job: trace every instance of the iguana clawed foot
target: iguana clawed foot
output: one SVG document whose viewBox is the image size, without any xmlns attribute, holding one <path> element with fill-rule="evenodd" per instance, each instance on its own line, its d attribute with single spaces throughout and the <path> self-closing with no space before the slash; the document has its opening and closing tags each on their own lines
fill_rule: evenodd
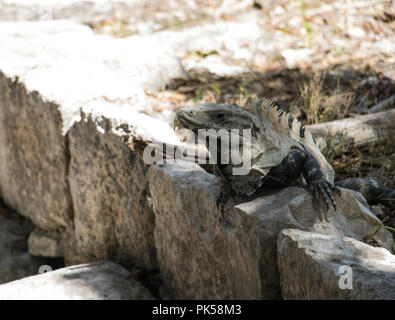
<svg viewBox="0 0 395 320">
<path fill-rule="evenodd" d="M 323 179 L 317 181 L 311 182 L 307 185 L 307 187 L 312 194 L 317 208 L 319 207 L 319 198 L 321 197 L 324 201 L 326 205 L 327 210 L 329 210 L 330 205 L 329 204 L 329 200 L 330 200 L 336 212 L 337 207 L 336 206 L 336 202 L 333 196 L 333 192 L 334 192 L 339 195 L 341 194 L 340 190 L 335 186 L 327 181 Z"/>
</svg>

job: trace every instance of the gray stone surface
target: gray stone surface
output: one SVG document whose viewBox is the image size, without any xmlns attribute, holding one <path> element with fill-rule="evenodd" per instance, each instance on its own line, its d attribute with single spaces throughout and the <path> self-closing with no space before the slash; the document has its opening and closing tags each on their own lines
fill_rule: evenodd
<svg viewBox="0 0 395 320">
<path fill-rule="evenodd" d="M 292 187 L 276 191 L 267 191 L 265 196 L 238 205 L 234 208 L 240 213 L 256 216 L 264 225 L 267 232 L 271 232 L 277 236 L 280 231 L 288 226 L 308 231 L 312 231 L 324 234 L 343 235 L 361 240 L 372 232 L 376 225 L 381 224 L 381 222 L 368 208 L 366 201 L 361 194 L 352 190 L 344 189 L 340 188 L 341 192 L 341 196 L 336 196 L 337 212 L 331 207 L 327 214 L 329 222 L 326 222 L 323 218 L 325 207 L 323 203 L 319 212 L 314 206 L 312 199 L 311 194 L 302 187 Z M 393 241 L 392 236 L 387 230 L 381 229 L 374 238 L 380 246 L 390 249 Z"/>
<path fill-rule="evenodd" d="M 178 59 L 164 46 L 143 38 L 117 39 L 93 34 L 89 28 L 66 21 L 45 21 L 40 23 L 26 22 L 0 22 L 0 143 L 2 151 L 0 155 L 0 189 L 5 202 L 32 221 L 45 235 L 39 238 L 33 233 L 30 243 L 31 252 L 40 255 L 57 256 L 61 247 L 68 264 L 87 262 L 97 259 L 110 259 L 151 269 L 156 267 L 153 239 L 153 214 L 150 208 L 145 177 L 146 168 L 126 146 L 126 142 L 132 133 L 152 140 L 161 139 L 175 144 L 178 140 L 172 128 L 166 123 L 148 116 L 150 109 L 143 88 L 160 89 L 173 77 L 183 74 Z M 50 248 L 47 243 L 55 232 L 60 234 L 59 243 Z"/>
<path fill-rule="evenodd" d="M 325 235 L 293 229 L 281 230 L 278 239 L 278 266 L 280 275 L 281 291 L 284 299 L 363 299 L 367 300 L 378 299 L 395 300 L 395 256 L 383 248 L 376 248 L 351 238 L 337 235 Z M 345 271 L 345 267 L 351 267 L 351 271 Z M 343 279 L 346 275 L 350 276 L 348 280 Z"/>
<path fill-rule="evenodd" d="M 95 123 L 89 119 L 75 124 L 68 133 L 70 156 L 69 182 L 75 211 L 74 220 L 74 230 L 75 252 L 66 252 L 66 261 L 73 264 L 93 259 L 128 259 L 147 269 L 152 269 L 156 267 L 155 249 L 153 236 L 154 222 L 154 215 L 149 204 L 148 189 L 148 182 L 146 178 L 147 166 L 133 153 L 127 147 L 123 138 L 111 132 L 111 122 L 107 121 L 107 131 L 103 133 L 98 132 Z"/>
<path fill-rule="evenodd" d="M 62 239 L 62 235 L 57 232 L 53 232 L 45 231 L 35 228 L 30 234 L 28 239 L 28 243 L 29 253 L 35 256 L 50 257 L 55 258 L 64 256 L 64 253 Z"/>
<path fill-rule="evenodd" d="M 71 224 L 72 209 L 67 180 L 68 161 L 65 140 L 61 133 L 62 119 L 56 105 L 46 101 L 36 92 L 27 92 L 23 84 L 9 78 L 0 71 L 0 143 L 1 147 L 0 158 L 0 187 L 3 199 L 5 203 L 33 221 L 37 225 L 44 229 L 53 229 L 65 227 Z"/>
<path fill-rule="evenodd" d="M 218 191 L 218 187 L 213 176 L 206 173 L 195 164 L 180 161 L 177 165 L 152 166 L 149 170 L 150 193 L 152 194 L 155 216 L 155 241 L 159 266 L 164 284 L 169 290 L 168 295 L 176 298 L 199 299 L 257 299 L 280 298 L 280 290 L 276 259 L 276 243 L 278 234 L 282 229 L 290 227 L 316 231 L 325 234 L 347 235 L 360 240 L 371 232 L 379 221 L 365 206 L 361 195 L 353 191 L 342 189 L 342 198 L 337 197 L 338 210 L 329 212 L 329 223 L 320 220 L 318 212 L 314 209 L 311 195 L 301 187 L 295 187 L 274 191 L 268 191 L 267 195 L 238 205 L 221 215 L 216 208 L 215 203 Z M 390 247 L 392 239 L 388 231 L 382 230 L 376 235 L 376 240 L 385 247 Z"/>
<path fill-rule="evenodd" d="M 114 263 L 106 261 L 101 261 L 88 264 L 76 265 L 11 282 L 0 286 L 0 300 L 134 300 L 153 299 L 152 295 L 135 279 L 131 275 L 130 273 L 120 266 Z"/>
<path fill-rule="evenodd" d="M 38 273 L 40 266 L 48 263 L 45 259 L 31 256 L 28 251 L 27 241 L 29 234 L 34 228 L 33 224 L 27 220 L 13 212 L 8 211 L 0 206 L 0 283 L 4 283 L 33 275 Z"/>
<path fill-rule="evenodd" d="M 238 215 L 222 217 L 216 208 L 215 201 L 219 191 L 214 177 L 208 174 L 193 163 L 179 162 L 179 165 L 168 165 L 163 168 L 151 167 L 149 172 L 150 192 L 152 196 L 155 215 L 155 241 L 162 278 L 166 287 L 170 289 L 169 296 L 181 299 L 255 299 L 260 297 L 260 283 L 259 279 L 260 259 L 260 249 L 258 231 L 250 218 L 245 215 Z"/>
</svg>

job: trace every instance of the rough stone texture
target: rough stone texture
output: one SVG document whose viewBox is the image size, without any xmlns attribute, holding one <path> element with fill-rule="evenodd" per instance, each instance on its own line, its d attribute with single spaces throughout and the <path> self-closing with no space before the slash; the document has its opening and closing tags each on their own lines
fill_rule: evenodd
<svg viewBox="0 0 395 320">
<path fill-rule="evenodd" d="M 40 266 L 49 263 L 46 259 L 31 256 L 28 251 L 27 244 L 27 237 L 34 227 L 32 223 L 13 212 L 7 210 L 7 217 L 0 215 L 0 283 L 4 283 L 32 275 L 37 274 Z M 0 213 L 4 211 L 0 206 Z"/>
<path fill-rule="evenodd" d="M 28 240 L 28 246 L 30 255 L 56 258 L 57 257 L 63 257 L 64 253 L 62 239 L 62 235 L 56 232 L 51 232 L 45 231 L 35 228 L 30 234 Z"/>
<path fill-rule="evenodd" d="M 292 187 L 276 191 L 268 191 L 265 196 L 237 205 L 234 209 L 241 214 L 245 214 L 258 219 L 258 223 L 260 227 L 263 266 L 261 270 L 262 294 L 264 298 L 267 293 L 265 291 L 279 290 L 278 275 L 276 263 L 276 246 L 277 236 L 280 231 L 285 228 L 295 228 L 327 234 L 345 235 L 360 240 L 372 232 L 377 223 L 381 223 L 368 209 L 365 199 L 358 193 L 351 190 L 341 189 L 342 194 L 341 197 L 336 196 L 337 208 L 337 212 L 330 208 L 328 215 L 329 223 L 323 220 L 323 209 L 318 212 L 314 207 L 311 195 L 302 187 Z M 392 243 L 392 236 L 387 230 L 380 230 L 375 239 L 382 247 L 390 248 Z"/>
<path fill-rule="evenodd" d="M 75 124 L 68 133 L 71 158 L 70 162 L 69 179 L 75 214 L 74 218 L 75 230 L 74 238 L 77 254 L 67 254 L 67 263 L 73 263 L 95 259 L 111 259 L 118 261 L 129 259 L 146 268 L 151 269 L 156 267 L 156 260 L 153 236 L 154 222 L 154 215 L 149 204 L 148 192 L 148 183 L 146 177 L 147 166 L 140 160 L 125 145 L 123 138 L 111 132 L 111 121 L 105 121 L 108 132 L 101 133 L 97 131 L 95 123 L 90 119 Z"/>
<path fill-rule="evenodd" d="M 0 70 L 0 143 L 1 147 L 0 158 L 0 187 L 3 199 L 5 203 L 33 221 L 37 225 L 44 229 L 54 229 L 65 227 L 71 223 L 72 213 L 71 202 L 67 180 L 68 161 L 65 142 L 61 132 L 62 119 L 55 105 L 42 99 L 37 92 L 28 93 L 22 84 L 7 78 Z"/>
<path fill-rule="evenodd" d="M 88 264 L 76 265 L 11 282 L 0 286 L 0 299 L 3 300 L 132 300 L 153 299 L 152 295 L 122 267 L 114 263 L 106 261 L 101 261 Z"/>
<path fill-rule="evenodd" d="M 349 236 L 356 239 L 361 240 L 372 232 L 376 225 L 382 223 L 368 208 L 366 201 L 361 194 L 352 190 L 344 189 L 340 188 L 341 192 L 341 196 L 336 196 L 337 212 L 331 207 L 327 214 L 329 222 L 319 218 L 323 216 L 325 208 L 324 203 L 318 213 L 315 208 L 310 193 L 306 191 L 303 187 L 291 187 L 275 191 L 268 190 L 264 196 L 245 203 L 240 204 L 235 207 L 236 211 L 250 215 L 256 215 L 264 225 L 268 232 L 271 232 L 277 236 L 280 231 L 288 226 L 308 231 L 314 231 L 323 234 L 333 234 Z M 387 230 L 381 229 L 374 238 L 380 245 L 390 250 L 392 243 L 392 236 Z"/>
<path fill-rule="evenodd" d="M 169 165 L 163 168 L 150 167 L 150 192 L 153 198 L 156 225 L 155 232 L 155 241 L 162 278 L 166 286 L 173 289 L 168 294 L 172 297 L 187 299 L 229 299 L 242 298 L 249 299 L 260 298 L 259 267 L 260 249 L 258 236 L 251 219 L 247 216 L 237 215 L 233 217 L 222 218 L 216 207 L 215 201 L 219 191 L 213 176 L 208 174 L 193 163 L 179 162 L 179 165 Z"/>
<path fill-rule="evenodd" d="M 319 215 L 313 207 L 311 195 L 301 187 L 294 187 L 276 191 L 268 191 L 267 195 L 235 206 L 233 210 L 226 211 L 223 216 L 217 211 L 215 203 L 218 191 L 218 187 L 213 176 L 208 174 L 195 164 L 180 161 L 177 165 L 160 165 L 151 167 L 149 171 L 150 191 L 153 198 L 156 225 L 155 232 L 155 241 L 158 260 L 164 284 L 169 290 L 169 297 L 192 299 L 241 299 L 280 298 L 280 290 L 278 274 L 276 266 L 276 247 L 277 235 L 282 229 L 291 227 L 331 234 L 342 234 L 360 239 L 369 234 L 379 221 L 365 206 L 361 195 L 353 191 L 342 189 L 342 198 L 337 197 L 338 209 L 336 213 L 331 210 L 329 214 L 329 223 L 319 220 Z M 390 233 L 382 229 L 375 238 L 379 243 L 388 248 L 392 242 Z"/>
<path fill-rule="evenodd" d="M 376 248 L 351 238 L 333 235 L 325 235 L 292 229 L 281 230 L 278 239 L 278 265 L 283 299 L 363 299 L 367 300 L 378 299 L 395 299 L 395 256 L 383 248 Z M 339 285 L 340 277 L 346 274 L 339 268 L 343 266 L 350 266 L 352 270 L 352 289 L 341 289 Z"/>
<path fill-rule="evenodd" d="M 26 22 L 0 23 L 0 147 L 0 192 L 5 202 L 31 220 L 42 231 L 41 246 L 36 235 L 32 235 L 30 248 L 35 254 L 52 256 L 59 254 L 56 248 L 45 248 L 52 235 L 57 231 L 61 234 L 58 245 L 62 250 L 68 264 L 110 258 L 128 265 L 133 264 L 150 270 L 156 267 L 153 239 L 154 219 L 150 208 L 145 177 L 146 167 L 125 147 L 130 134 L 136 134 L 152 140 L 163 140 L 174 144 L 179 140 L 168 124 L 150 117 L 146 114 L 150 110 L 143 88 L 160 89 L 173 77 L 183 74 L 178 59 L 164 46 L 143 38 L 117 39 L 93 34 L 89 28 L 66 21 L 47 21 L 38 23 Z"/>
</svg>

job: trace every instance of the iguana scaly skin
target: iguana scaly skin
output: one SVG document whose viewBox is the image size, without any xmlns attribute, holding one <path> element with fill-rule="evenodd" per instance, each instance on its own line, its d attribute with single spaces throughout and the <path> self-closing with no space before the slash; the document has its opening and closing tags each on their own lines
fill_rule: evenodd
<svg viewBox="0 0 395 320">
<path fill-rule="evenodd" d="M 290 114 L 278 108 L 268 99 L 262 98 L 251 101 L 244 106 L 213 104 L 215 103 L 205 103 L 199 106 L 182 108 L 177 111 L 177 119 L 182 126 L 195 132 L 199 129 L 224 129 L 229 132 L 231 139 L 235 139 L 231 129 L 251 129 L 251 146 L 243 151 L 242 157 L 250 157 L 251 161 L 250 172 L 246 175 L 232 175 L 232 169 L 236 166 L 231 161 L 227 164 L 215 164 L 215 174 L 222 187 L 222 192 L 219 201 L 221 206 L 233 195 L 254 195 L 262 189 L 286 187 L 297 184 L 306 185 L 311 192 L 318 206 L 319 197 L 323 199 L 328 210 L 330 201 L 336 210 L 334 194 L 340 192 L 334 184 L 334 170 L 324 157 L 309 131 L 305 129 L 297 119 L 292 118 Z M 369 191 L 368 184 L 378 186 L 374 181 L 359 179 L 355 182 L 343 180 L 341 186 L 359 191 Z M 395 190 L 388 189 L 384 187 L 376 192 L 389 194 Z M 217 150 L 221 151 L 221 139 L 217 137 Z M 241 134 L 236 139 L 243 141 Z M 219 154 L 216 159 L 221 159 Z"/>
</svg>

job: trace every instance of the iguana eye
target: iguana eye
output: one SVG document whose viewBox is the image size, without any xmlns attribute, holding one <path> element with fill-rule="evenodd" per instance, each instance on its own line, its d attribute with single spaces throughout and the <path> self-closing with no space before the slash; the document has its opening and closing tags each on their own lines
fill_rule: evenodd
<svg viewBox="0 0 395 320">
<path fill-rule="evenodd" d="M 226 116 L 223 114 L 217 114 L 214 116 L 218 119 L 222 119 Z"/>
</svg>

